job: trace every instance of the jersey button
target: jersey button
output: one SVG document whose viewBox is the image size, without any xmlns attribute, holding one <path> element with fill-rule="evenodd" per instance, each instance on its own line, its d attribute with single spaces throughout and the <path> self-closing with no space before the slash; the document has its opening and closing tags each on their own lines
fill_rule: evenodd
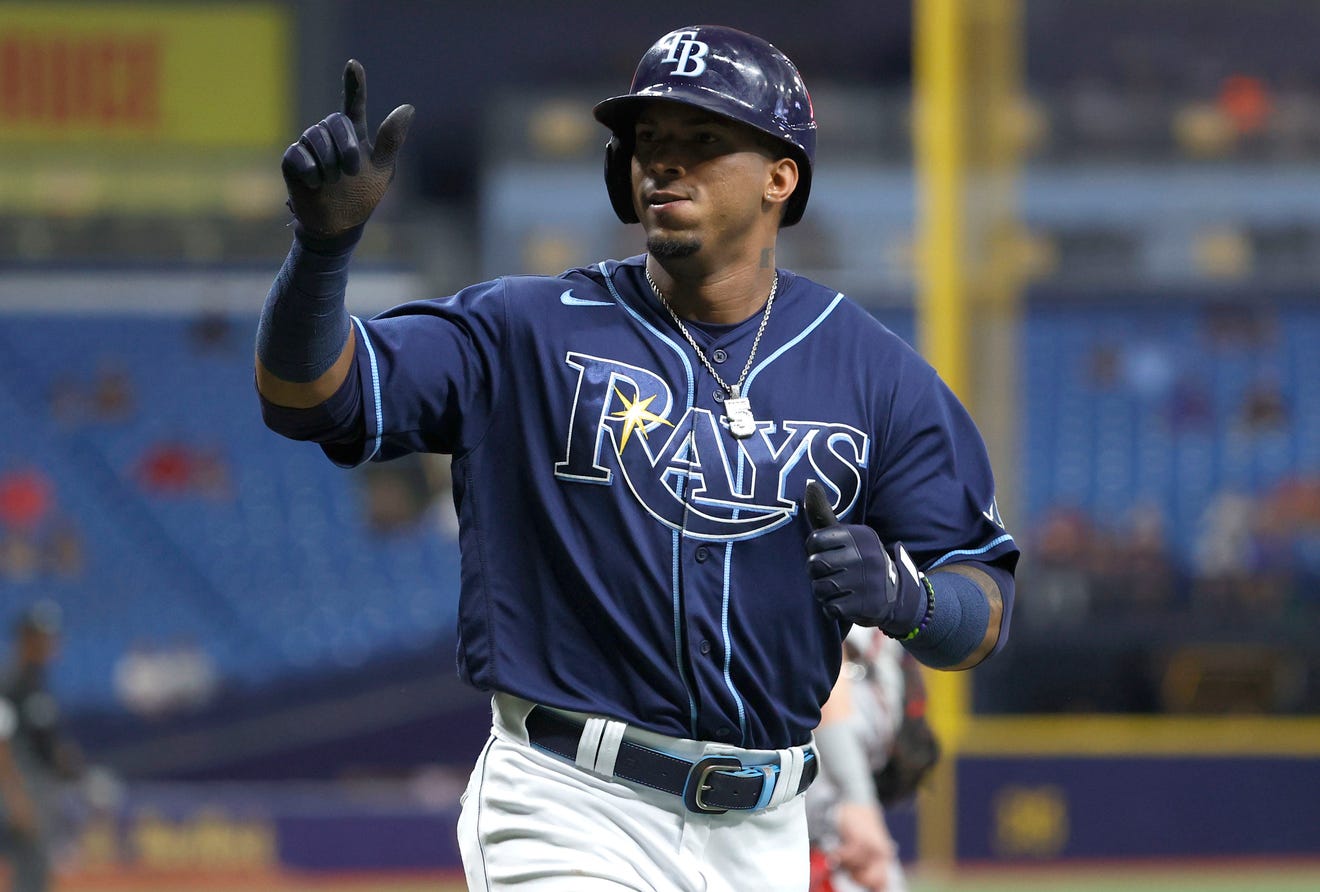
<svg viewBox="0 0 1320 892">
<path fill-rule="evenodd" d="M 726 352 L 722 349 L 716 349 L 711 355 L 712 361 L 718 364 L 723 363 L 727 360 L 728 356 Z"/>
<path fill-rule="evenodd" d="M 708 655 L 711 653 L 712 647 L 710 640 L 704 640 L 700 642 L 699 649 L 702 655 Z"/>
<path fill-rule="evenodd" d="M 709 556 L 709 551 L 707 547 L 703 546 L 699 546 L 695 551 L 695 559 L 699 562 L 705 562 Z"/>
<path fill-rule="evenodd" d="M 716 403 L 721 403 L 725 400 L 725 393 L 723 389 L 718 389 L 713 392 L 712 397 Z"/>
<path fill-rule="evenodd" d="M 731 732 L 728 727 L 720 727 L 714 731 L 716 737 L 722 739 L 727 738 Z"/>
</svg>

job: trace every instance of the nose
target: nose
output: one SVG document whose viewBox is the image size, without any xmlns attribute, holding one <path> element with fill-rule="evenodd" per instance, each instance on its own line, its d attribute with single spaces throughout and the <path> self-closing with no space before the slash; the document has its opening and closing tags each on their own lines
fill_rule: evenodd
<svg viewBox="0 0 1320 892">
<path fill-rule="evenodd" d="M 638 146 L 636 153 L 644 169 L 653 174 L 671 176 L 680 176 L 686 167 L 686 161 L 675 141 L 660 139 Z"/>
</svg>

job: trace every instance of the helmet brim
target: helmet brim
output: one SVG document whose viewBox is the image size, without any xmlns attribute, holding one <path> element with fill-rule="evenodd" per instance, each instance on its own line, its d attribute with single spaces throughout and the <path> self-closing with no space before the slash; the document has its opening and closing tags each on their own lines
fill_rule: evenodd
<svg viewBox="0 0 1320 892">
<path fill-rule="evenodd" d="M 661 84 L 630 93 L 605 99 L 594 106 L 592 115 L 621 139 L 631 139 L 636 120 L 642 109 L 657 102 L 669 102 L 698 108 L 788 143 L 790 149 L 804 156 L 804 160 L 811 161 L 803 143 L 808 140 L 814 146 L 814 126 L 808 129 L 795 129 L 788 126 L 762 126 L 754 121 L 763 114 L 748 104 L 739 102 L 724 93 L 699 86 L 683 87 Z"/>
</svg>

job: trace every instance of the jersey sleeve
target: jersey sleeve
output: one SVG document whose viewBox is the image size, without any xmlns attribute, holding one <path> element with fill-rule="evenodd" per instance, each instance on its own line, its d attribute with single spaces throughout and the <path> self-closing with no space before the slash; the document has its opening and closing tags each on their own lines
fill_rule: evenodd
<svg viewBox="0 0 1320 892">
<path fill-rule="evenodd" d="M 507 325 L 506 281 L 499 279 L 464 289 L 450 298 L 406 303 L 367 320 L 352 317 L 356 370 L 362 390 L 362 440 L 322 445 L 327 455 L 336 463 L 349 468 L 370 460 L 385 460 L 413 452 L 463 453 L 478 441 L 489 424 L 501 384 L 501 357 Z"/>
<path fill-rule="evenodd" d="M 903 377 L 914 384 L 896 392 L 867 508 L 867 521 L 888 545 L 901 541 L 923 571 L 948 563 L 968 560 L 1003 564 L 1010 572 L 1015 566 L 1018 550 L 1011 535 L 1005 530 L 997 507 L 992 469 L 983 440 L 965 406 L 929 366 L 912 354 L 913 365 Z"/>
</svg>

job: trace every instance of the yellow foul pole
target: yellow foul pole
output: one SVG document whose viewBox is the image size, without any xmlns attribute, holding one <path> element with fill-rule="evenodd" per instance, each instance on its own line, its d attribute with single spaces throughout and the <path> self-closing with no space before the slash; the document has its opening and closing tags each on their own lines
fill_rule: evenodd
<svg viewBox="0 0 1320 892">
<path fill-rule="evenodd" d="M 918 332 L 921 351 L 956 393 L 965 398 L 966 325 L 961 308 L 966 289 L 964 214 L 962 208 L 966 180 L 965 139 L 963 114 L 964 22 L 964 0 L 918 0 L 915 9 L 915 157 L 917 169 L 919 285 Z"/>
<path fill-rule="evenodd" d="M 917 326 L 920 350 L 981 424 L 995 466 L 1002 500 L 1012 474 L 1015 384 L 1011 345 L 1016 328 L 1017 263 L 1015 181 L 1020 143 L 1018 130 L 1021 0 L 916 0 L 914 8 L 914 151 L 917 185 Z M 967 673 L 929 672 L 927 676 L 930 720 L 946 752 L 919 810 L 920 856 L 930 864 L 951 864 L 956 854 L 955 821 L 957 757 L 972 729 L 970 679 Z"/>
</svg>

